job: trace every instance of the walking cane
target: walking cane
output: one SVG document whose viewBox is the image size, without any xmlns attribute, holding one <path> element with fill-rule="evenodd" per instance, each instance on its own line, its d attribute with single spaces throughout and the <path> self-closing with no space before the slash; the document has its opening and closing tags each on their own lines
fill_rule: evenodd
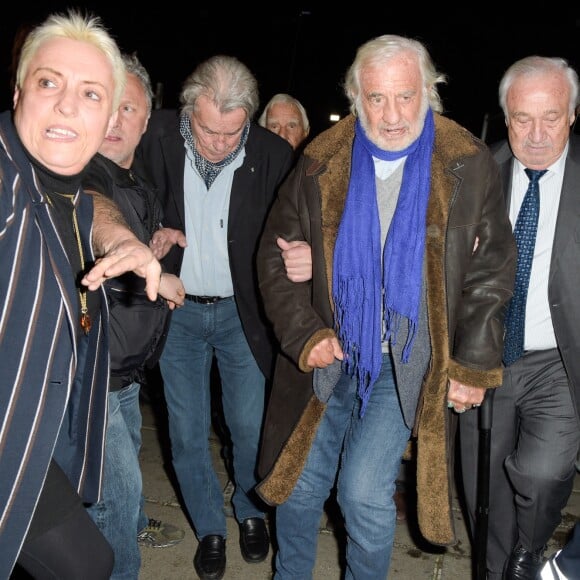
<svg viewBox="0 0 580 580">
<path fill-rule="evenodd" d="M 489 504 L 490 462 L 491 436 L 494 389 L 488 389 L 483 402 L 479 410 L 479 438 L 477 484 L 477 499 L 475 529 L 476 571 L 476 580 L 486 580 L 487 576 L 486 562 L 488 534 Z"/>
</svg>

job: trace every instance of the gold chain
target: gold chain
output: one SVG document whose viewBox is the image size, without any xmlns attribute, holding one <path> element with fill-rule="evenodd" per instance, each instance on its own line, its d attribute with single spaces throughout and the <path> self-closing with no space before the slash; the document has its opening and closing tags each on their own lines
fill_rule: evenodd
<svg viewBox="0 0 580 580">
<path fill-rule="evenodd" d="M 78 291 L 81 309 L 80 325 L 85 334 L 88 335 L 90 331 L 92 323 L 88 308 L 86 291 L 79 287 Z M 77 242 L 81 266 L 81 269 L 84 270 L 85 266 L 84 254 L 82 246 L 82 242 L 78 225 L 77 214 L 72 195 L 62 194 L 70 200 L 72 205 L 73 229 Z M 48 194 L 46 198 L 50 206 L 53 207 L 52 200 Z"/>
<path fill-rule="evenodd" d="M 87 304 L 87 296 L 86 291 L 79 287 L 79 295 L 81 307 L 80 325 L 87 336 L 90 331 L 92 323 Z M 81 268 L 84 269 L 85 265 L 84 254 L 82 246 L 82 242 L 78 225 L 78 221 L 77 217 L 76 208 L 73 202 L 73 227 L 77 241 L 81 264 Z"/>
</svg>

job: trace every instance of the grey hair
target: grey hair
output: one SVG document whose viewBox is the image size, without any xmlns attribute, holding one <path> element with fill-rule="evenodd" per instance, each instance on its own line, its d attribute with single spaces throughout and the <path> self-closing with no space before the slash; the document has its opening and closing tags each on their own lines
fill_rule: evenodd
<svg viewBox="0 0 580 580">
<path fill-rule="evenodd" d="M 579 80 L 577 72 L 569 65 L 568 61 L 563 58 L 555 57 L 545 57 L 533 55 L 521 59 L 512 64 L 505 72 L 499 84 L 499 102 L 504 114 L 505 119 L 508 120 L 507 94 L 514 82 L 519 78 L 524 76 L 531 77 L 550 73 L 554 73 L 563 75 L 569 86 L 570 93 L 569 108 L 568 112 L 570 116 L 575 114 L 578 105 L 579 89 Z"/>
<path fill-rule="evenodd" d="M 57 38 L 65 38 L 85 42 L 94 46 L 102 52 L 111 64 L 114 83 L 114 92 L 112 98 L 112 111 L 116 111 L 118 107 L 125 88 L 126 80 L 125 68 L 120 51 L 116 42 L 102 23 L 100 17 L 89 15 L 83 16 L 79 11 L 72 9 L 65 14 L 56 13 L 48 16 L 45 21 L 33 29 L 26 38 L 22 46 L 16 72 L 16 87 L 21 88 L 26 77 L 31 60 L 45 42 Z"/>
<path fill-rule="evenodd" d="M 249 119 L 253 118 L 259 106 L 259 97 L 257 80 L 246 65 L 233 56 L 216 55 L 198 65 L 194 71 L 185 80 L 180 97 L 180 101 L 182 105 L 181 112 L 190 116 L 195 109 L 197 100 L 202 95 L 210 99 L 222 114 L 241 108 L 245 110 Z"/>
<path fill-rule="evenodd" d="M 437 89 L 437 85 L 446 82 L 446 75 L 437 71 L 435 66 L 425 46 L 417 40 L 395 35 L 383 35 L 367 42 L 358 48 L 355 59 L 346 74 L 344 84 L 345 94 L 350 104 L 350 110 L 355 116 L 360 105 L 361 93 L 360 76 L 363 69 L 369 66 L 375 66 L 383 64 L 393 57 L 403 53 L 413 53 L 417 58 L 428 102 L 433 111 L 441 113 L 443 109 L 442 101 Z"/>
<path fill-rule="evenodd" d="M 306 133 L 309 133 L 310 125 L 306 110 L 299 100 L 286 93 L 279 93 L 274 95 L 266 105 L 261 115 L 258 120 L 258 124 L 263 127 L 267 127 L 267 121 L 268 113 L 272 105 L 279 103 L 282 103 L 294 105 L 299 111 L 301 116 L 303 126 Z"/>
<path fill-rule="evenodd" d="M 148 113 L 151 113 L 153 100 L 153 92 L 149 73 L 142 64 L 135 53 L 131 54 L 124 54 L 122 55 L 127 74 L 133 74 L 140 82 L 144 90 L 146 96 Z"/>
</svg>

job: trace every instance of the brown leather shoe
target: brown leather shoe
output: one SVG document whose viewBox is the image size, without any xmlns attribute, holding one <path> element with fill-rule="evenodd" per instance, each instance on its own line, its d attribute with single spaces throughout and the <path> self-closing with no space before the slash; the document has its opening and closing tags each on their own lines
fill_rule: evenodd
<svg viewBox="0 0 580 580">
<path fill-rule="evenodd" d="M 407 518 L 407 505 L 405 492 L 401 490 L 396 490 L 393 497 L 396 508 L 396 521 L 405 521 Z"/>
<path fill-rule="evenodd" d="M 194 559 L 194 566 L 200 580 L 221 580 L 224 576 L 226 564 L 226 557 L 225 538 L 219 535 L 206 535 L 199 543 Z"/>
</svg>

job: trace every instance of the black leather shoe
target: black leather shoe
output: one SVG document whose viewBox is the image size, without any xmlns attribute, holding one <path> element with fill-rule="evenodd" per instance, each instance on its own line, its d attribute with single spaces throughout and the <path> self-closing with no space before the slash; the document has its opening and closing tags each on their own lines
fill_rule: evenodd
<svg viewBox="0 0 580 580">
<path fill-rule="evenodd" d="M 503 580 L 535 580 L 540 570 L 543 563 L 543 555 L 545 547 L 536 550 L 531 552 L 524 549 L 521 545 L 517 545 L 512 552 L 507 562 L 505 571 L 503 576 Z"/>
<path fill-rule="evenodd" d="M 264 519 L 260 518 L 246 518 L 240 525 L 240 547 L 242 556 L 246 562 L 253 563 L 258 563 L 265 560 L 269 551 L 269 536 Z"/>
<path fill-rule="evenodd" d="M 226 559 L 225 539 L 219 535 L 206 535 L 199 543 L 194 559 L 194 566 L 197 573 L 201 580 L 221 580 L 225 573 Z"/>
</svg>

